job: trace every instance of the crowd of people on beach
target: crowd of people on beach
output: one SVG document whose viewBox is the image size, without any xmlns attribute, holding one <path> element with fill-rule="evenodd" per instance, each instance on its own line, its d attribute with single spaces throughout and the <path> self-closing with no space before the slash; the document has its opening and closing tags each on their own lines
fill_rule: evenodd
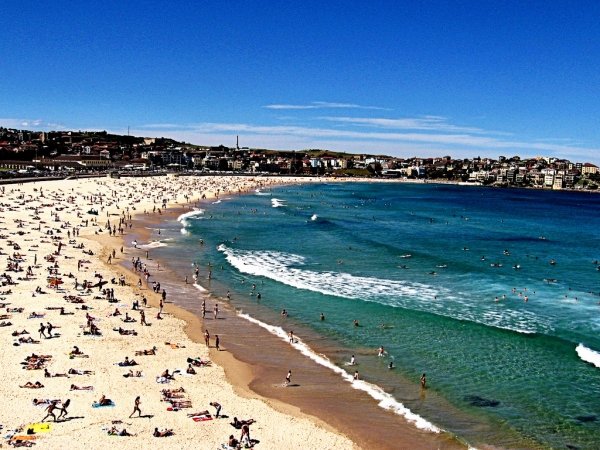
<svg viewBox="0 0 600 450">
<path fill-rule="evenodd" d="M 78 418 L 69 414 L 69 406 L 82 410 L 82 401 L 92 405 L 85 416 L 101 414 L 102 420 L 109 420 L 104 411 L 118 411 L 121 396 L 115 402 L 102 394 L 97 401 L 84 401 L 86 392 L 110 388 L 105 379 L 125 368 L 124 378 L 144 379 L 149 364 L 125 355 L 112 368 L 92 369 L 98 367 L 98 354 L 81 350 L 100 341 L 109 345 L 129 339 L 145 342 L 153 336 L 160 336 L 158 320 L 163 319 L 167 293 L 150 269 L 148 251 L 143 261 L 141 250 L 128 247 L 119 241 L 133 226 L 132 216 L 138 206 L 151 200 L 164 206 L 182 196 L 189 202 L 210 190 L 222 193 L 232 189 L 231 183 L 219 185 L 214 182 L 191 181 L 183 186 L 167 186 L 149 180 L 137 183 L 143 188 L 136 191 L 113 188 L 106 182 L 97 179 L 92 193 L 38 187 L 28 194 L 19 186 L 1 187 L 3 202 L 0 206 L 0 224 L 5 224 L 0 235 L 0 260 L 6 271 L 0 275 L 0 314 L 3 340 L 12 336 L 14 349 L 35 347 L 22 361 L 21 389 L 56 392 L 59 386 L 55 379 L 84 377 L 84 384 L 68 382 L 64 395 L 73 394 L 72 398 L 40 398 L 39 394 L 31 400 L 34 409 L 21 411 L 19 417 L 25 417 L 31 422 L 65 424 Z M 181 354 L 181 365 L 188 365 L 186 370 L 165 370 L 156 375 L 157 386 L 176 383 L 182 386 L 159 391 L 173 412 L 192 407 L 192 399 L 187 397 L 183 385 L 192 383 L 199 370 L 211 370 L 211 361 L 206 357 Z M 239 421 L 235 416 L 230 425 L 241 432 L 238 440 L 232 433 L 223 445 L 232 448 L 251 447 L 258 441 L 250 439 L 250 427 L 255 421 L 251 419 Z M 158 343 L 147 349 L 135 351 L 135 356 L 148 358 L 187 347 L 167 341 L 162 349 Z M 214 415 L 205 410 L 186 415 L 195 421 L 227 418 L 220 403 L 211 401 L 216 410 Z M 12 445 L 28 445 L 27 428 L 13 424 L 13 431 L 6 436 Z M 106 434 L 116 436 L 135 436 L 140 434 L 119 425 L 122 419 L 113 419 L 106 426 Z M 142 415 L 142 396 L 137 394 L 132 401 L 133 409 L 128 418 L 146 418 L 152 422 L 156 413 Z M 177 429 L 154 426 L 153 437 L 168 437 L 177 434 Z M 128 274 L 124 264 L 131 249 L 132 273 Z M 145 315 L 153 309 L 157 321 L 148 322 Z M 252 183 L 238 182 L 238 190 L 247 189 Z M 214 347 L 220 351 L 220 337 L 214 335 Z M 148 404 L 146 409 L 156 411 L 160 404 Z M 219 306 L 215 303 L 212 316 L 218 318 Z M 32 329 L 33 320 L 42 319 L 36 329 Z M 158 213 L 155 208 L 144 210 L 144 214 Z M 53 354 L 39 354 L 48 348 L 53 348 Z M 27 298 L 36 298 L 34 310 Z M 210 334 L 206 331 L 206 346 L 210 346 Z M 147 296 L 157 305 L 151 310 Z M 95 259 L 96 255 L 108 255 L 101 261 Z M 13 219 L 16 227 L 5 227 Z M 44 413 L 37 413 L 35 408 L 42 406 Z M 35 377 L 41 373 L 45 383 Z M 99 220 L 105 213 L 106 223 Z M 97 239 L 90 242 L 84 236 Z M 36 331 L 39 339 L 31 337 Z M 65 368 L 68 360 L 73 364 Z"/>
</svg>

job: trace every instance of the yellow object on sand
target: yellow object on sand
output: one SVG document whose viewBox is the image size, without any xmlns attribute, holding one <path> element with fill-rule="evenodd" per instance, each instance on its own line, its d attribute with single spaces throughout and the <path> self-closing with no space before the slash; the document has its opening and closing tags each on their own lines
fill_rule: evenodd
<svg viewBox="0 0 600 450">
<path fill-rule="evenodd" d="M 24 428 L 26 431 L 32 429 L 35 434 L 40 433 L 47 432 L 51 431 L 51 424 L 49 423 L 33 423 L 28 425 Z"/>
</svg>

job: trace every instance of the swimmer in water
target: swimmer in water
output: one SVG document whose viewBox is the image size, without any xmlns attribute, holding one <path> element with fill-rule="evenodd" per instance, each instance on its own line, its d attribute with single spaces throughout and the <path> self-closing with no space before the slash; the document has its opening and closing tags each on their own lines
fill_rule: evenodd
<svg viewBox="0 0 600 450">
<path fill-rule="evenodd" d="M 426 375 L 427 374 L 423 373 L 420 379 L 421 386 L 424 390 L 426 387 Z"/>
<path fill-rule="evenodd" d="M 323 313 L 320 313 L 320 320 L 323 321 L 325 320 L 325 317 Z"/>
<path fill-rule="evenodd" d="M 394 365 L 393 361 L 389 361 L 391 362 L 388 365 L 388 369 L 393 369 L 395 368 Z"/>
<path fill-rule="evenodd" d="M 380 346 L 378 350 L 378 355 L 379 357 L 383 357 L 385 355 L 385 351 L 383 346 Z"/>
<path fill-rule="evenodd" d="M 355 356 L 353 354 L 350 361 L 350 365 L 354 365 L 356 364 L 355 360 Z"/>
</svg>

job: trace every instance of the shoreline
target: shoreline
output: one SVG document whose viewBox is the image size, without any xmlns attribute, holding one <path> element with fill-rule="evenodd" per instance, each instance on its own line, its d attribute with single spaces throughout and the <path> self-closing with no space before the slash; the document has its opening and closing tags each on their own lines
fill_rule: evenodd
<svg viewBox="0 0 600 450">
<path fill-rule="evenodd" d="M 289 346 L 260 329 L 257 325 L 239 319 L 230 304 L 226 310 L 231 316 L 226 321 L 235 321 L 235 326 L 225 327 L 227 336 L 232 333 L 232 328 L 241 328 L 246 330 L 246 334 L 242 333 L 236 335 L 227 352 L 217 352 L 214 348 L 210 348 L 210 357 L 224 367 L 228 380 L 235 385 L 241 385 L 243 392 L 250 395 L 259 396 L 269 402 L 275 402 L 282 411 L 301 411 L 323 424 L 333 423 L 333 429 L 352 438 L 356 443 L 364 448 L 464 448 L 468 446 L 447 432 L 434 433 L 420 429 L 401 415 L 382 409 L 373 397 L 355 389 L 327 367 L 320 365 Z M 256 338 L 266 344 L 272 353 L 274 346 L 282 346 L 280 351 L 289 353 L 286 358 L 315 366 L 317 374 L 308 380 L 309 386 L 316 378 L 330 389 L 339 389 L 330 397 L 333 403 L 340 398 L 353 398 L 354 405 L 347 404 L 335 411 L 321 403 L 287 396 L 279 390 L 273 388 L 275 382 L 270 375 L 275 371 L 283 369 L 256 358 L 256 349 L 251 349 L 247 346 L 240 346 L 238 343 Z M 156 225 L 151 218 L 145 223 L 146 216 L 136 216 L 141 223 L 135 228 L 144 230 L 143 235 L 136 236 L 138 243 L 161 238 L 146 231 Z M 192 210 L 189 206 L 187 210 L 183 207 L 171 209 L 160 217 L 161 222 L 175 222 L 179 216 Z M 226 305 L 226 299 L 214 297 L 208 291 L 199 295 L 210 301 L 218 300 L 220 305 Z M 203 321 L 198 318 L 199 310 L 195 313 L 183 306 L 182 310 L 187 314 L 191 314 L 206 328 L 210 320 Z M 362 418 L 353 422 L 353 416 L 359 416 L 366 411 L 378 420 L 370 421 Z M 322 391 L 316 390 L 311 394 L 327 398 L 327 389 Z M 190 331 L 202 340 L 201 330 L 194 328 Z M 198 296 L 198 290 L 192 289 L 191 296 Z M 234 372 L 242 369 L 242 378 Z M 253 329 L 251 334 L 247 334 L 249 329 Z M 163 262 L 168 268 L 168 261 Z M 171 282 L 178 282 L 172 277 Z M 371 433 L 378 428 L 378 433 Z M 211 308 L 207 308 L 209 316 Z M 301 364 L 295 363 L 299 369 Z M 203 209 L 201 203 L 198 208 Z"/>
</svg>

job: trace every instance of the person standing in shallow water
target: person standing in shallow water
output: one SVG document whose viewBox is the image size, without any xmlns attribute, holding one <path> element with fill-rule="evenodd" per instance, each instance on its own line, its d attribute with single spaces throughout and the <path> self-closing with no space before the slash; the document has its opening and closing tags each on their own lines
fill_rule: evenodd
<svg viewBox="0 0 600 450">
<path fill-rule="evenodd" d="M 421 388 L 425 389 L 426 387 L 426 375 L 427 374 L 423 373 L 420 379 L 421 387 Z"/>
</svg>

